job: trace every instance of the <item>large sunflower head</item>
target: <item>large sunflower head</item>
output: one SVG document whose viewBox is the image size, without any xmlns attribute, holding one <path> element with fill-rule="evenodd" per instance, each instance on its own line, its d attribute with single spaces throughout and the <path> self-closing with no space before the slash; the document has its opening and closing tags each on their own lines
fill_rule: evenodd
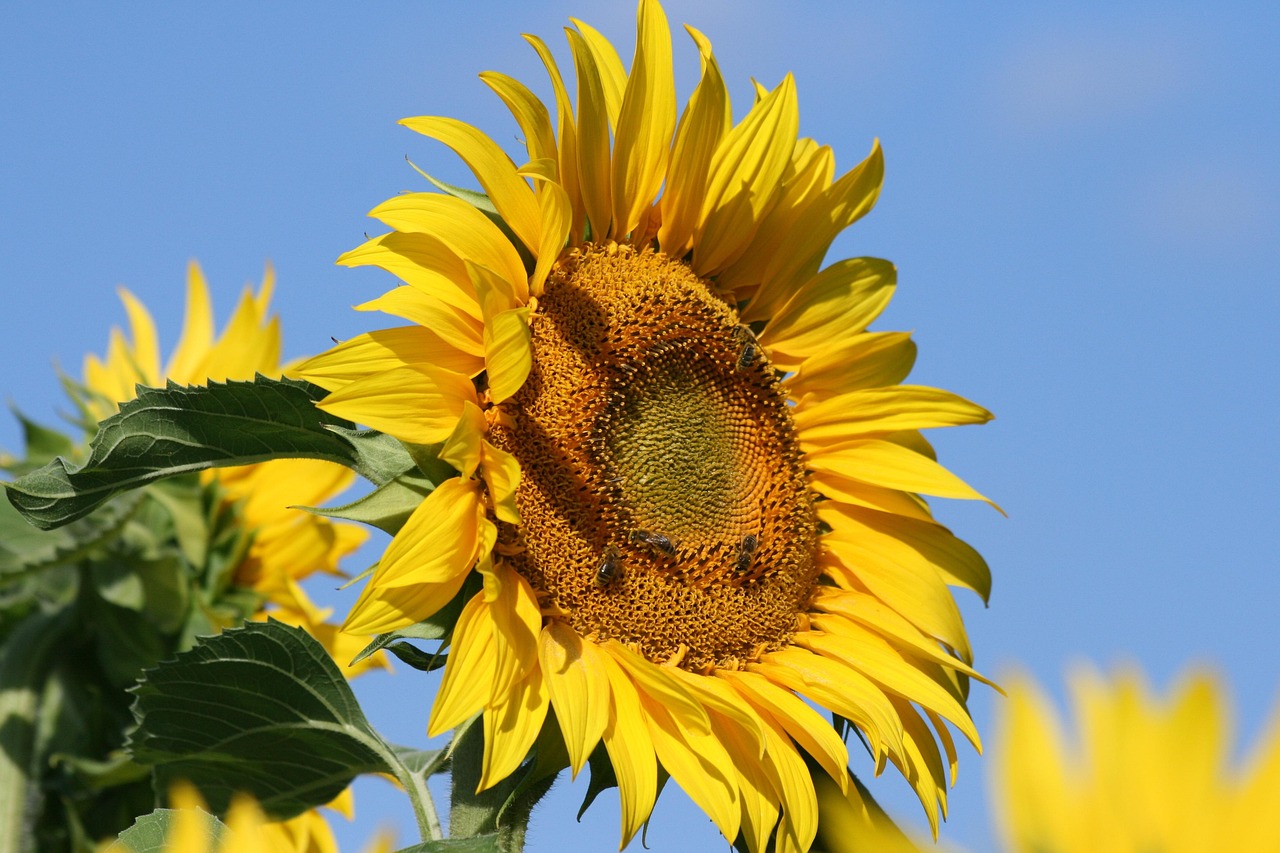
<svg viewBox="0 0 1280 853">
<path fill-rule="evenodd" d="M 251 589 L 270 604 L 272 617 L 309 630 L 344 664 L 357 654 L 365 642 L 324 622 L 330 613 L 315 606 L 297 582 L 316 571 L 339 574 L 338 561 L 361 545 L 367 534 L 355 525 L 338 523 L 294 509 L 295 505 L 316 506 L 329 500 L 352 484 L 355 475 L 345 467 L 321 460 L 291 459 L 204 472 L 204 484 L 216 487 L 225 505 L 235 507 L 239 525 L 252 539 L 235 567 L 233 584 Z M 181 337 L 170 359 L 162 367 L 156 326 L 146 307 L 126 289 L 119 292 L 129 318 L 130 335 L 113 328 L 106 356 L 87 355 L 82 386 L 76 389 L 77 402 L 94 423 L 115 413 L 120 403 L 135 399 L 137 386 L 162 387 L 166 380 L 188 386 L 231 380 L 252 380 L 256 374 L 278 378 L 282 373 L 279 319 L 269 312 L 275 274 L 269 266 L 257 294 L 246 288 L 223 333 L 215 334 L 210 295 L 200 267 L 193 260 L 188 268 L 186 313 Z M 386 663 L 381 654 L 356 665 L 353 673 Z"/>
<path fill-rule="evenodd" d="M 321 407 L 417 445 L 431 445 L 457 471 L 420 504 L 389 546 L 344 626 L 355 633 L 382 633 L 425 619 L 456 597 L 474 571 L 484 584 L 462 607 L 429 729 L 438 734 L 482 711 L 486 750 L 482 789 L 512 772 L 525 757 L 552 706 L 575 774 L 601 742 L 619 778 L 624 845 L 651 813 L 661 764 L 732 840 L 741 834 L 749 848 L 807 849 L 814 838 L 817 806 L 805 754 L 847 790 L 846 743 L 805 698 L 846 719 L 863 735 L 876 773 L 891 761 L 908 777 L 935 826 L 956 761 L 949 723 L 978 745 L 966 703 L 972 656 L 950 585 L 989 592 L 989 569 L 976 553 L 934 520 L 922 495 L 981 497 L 937 464 L 919 429 L 987 421 L 985 409 L 941 390 L 902 384 L 916 352 L 907 334 L 866 331 L 895 290 L 895 267 L 874 257 L 822 262 L 832 238 L 873 207 L 883 174 L 880 148 L 838 177 L 831 149 L 799 136 L 795 84 L 790 76 L 758 96 L 737 124 L 709 41 L 689 28 L 702 60 L 702 78 L 678 118 L 668 25 L 659 3 L 643 0 L 630 72 L 602 34 L 578 21 L 568 32 L 577 98 L 542 40 L 526 35 L 547 69 L 554 98 L 549 107 L 520 82 L 493 71 L 480 75 L 511 110 L 525 143 L 521 166 L 485 133 L 452 118 L 414 117 L 401 123 L 452 148 L 471 167 L 484 193 L 453 189 L 397 195 L 371 212 L 391 230 L 341 257 L 341 264 L 381 266 L 404 284 L 359 308 L 387 312 L 410 324 L 360 335 L 301 365 L 298 374 L 332 391 Z"/>
<path fill-rule="evenodd" d="M 1075 735 L 1069 737 L 1046 695 L 1027 677 L 1010 678 L 1009 701 L 1002 706 L 991 776 L 991 796 L 1006 850 L 1013 853 L 1142 853 L 1147 850 L 1174 853 L 1212 850 L 1261 851 L 1280 850 L 1280 826 L 1274 816 L 1280 797 L 1280 714 L 1272 713 L 1268 730 L 1240 766 L 1232 766 L 1231 720 L 1221 684 L 1209 671 L 1189 671 L 1166 696 L 1155 696 L 1139 672 L 1126 669 L 1107 679 L 1092 670 L 1078 670 L 1069 681 Z"/>
</svg>

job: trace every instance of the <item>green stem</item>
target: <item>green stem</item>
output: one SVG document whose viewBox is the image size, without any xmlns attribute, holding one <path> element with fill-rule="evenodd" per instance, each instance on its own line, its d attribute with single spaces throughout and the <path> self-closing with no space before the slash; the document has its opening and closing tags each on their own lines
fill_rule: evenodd
<svg viewBox="0 0 1280 853">
<path fill-rule="evenodd" d="M 408 796 L 413 808 L 420 835 L 424 840 L 442 840 L 444 836 L 438 813 L 433 799 L 427 786 L 427 778 L 413 773 L 409 770 L 395 753 L 379 743 L 376 747 L 391 768 L 393 774 Z"/>
</svg>

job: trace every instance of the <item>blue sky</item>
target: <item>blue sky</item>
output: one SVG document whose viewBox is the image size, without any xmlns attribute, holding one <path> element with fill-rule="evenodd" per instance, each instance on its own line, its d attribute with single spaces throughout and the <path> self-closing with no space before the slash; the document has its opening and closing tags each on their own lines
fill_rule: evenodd
<svg viewBox="0 0 1280 853">
<path fill-rule="evenodd" d="M 997 675 L 1016 663 L 1062 696 L 1062 672 L 1074 661 L 1139 662 L 1162 688 L 1190 661 L 1219 666 L 1234 696 L 1241 740 L 1250 743 L 1278 695 L 1280 672 L 1271 653 L 1280 578 L 1273 533 L 1280 513 L 1280 406 L 1276 336 L 1280 306 L 1280 63 L 1274 45 L 1280 14 L 1264 4 L 932 4 L 669 2 L 672 23 L 691 22 L 711 38 L 739 109 L 748 102 L 750 75 L 771 86 L 791 70 L 799 83 L 802 133 L 834 147 L 840 170 L 853 166 L 879 137 L 886 151 L 886 185 L 878 208 L 838 240 L 829 258 L 868 254 L 892 259 L 900 269 L 899 294 L 876 328 L 913 330 L 921 352 L 913 380 L 963 393 L 997 413 L 993 424 L 934 435 L 942 460 L 1009 511 L 1007 520 L 983 505 L 941 506 L 938 514 L 987 556 L 996 579 L 990 607 L 960 594 L 980 669 Z M 404 156 L 449 181 L 467 177 L 448 151 L 394 124 L 404 115 L 455 115 L 515 149 L 515 125 L 475 75 L 488 68 L 513 74 L 546 95 L 543 73 L 519 33 L 536 32 L 561 50 L 560 28 L 573 14 L 602 29 L 629 58 L 634 7 L 626 3 L 472 2 L 465 4 L 105 4 L 7 5 L 0 12 L 0 222 L 0 395 L 46 422 L 64 407 L 51 363 L 77 373 L 84 353 L 104 349 L 109 327 L 124 321 L 114 288 L 124 283 L 153 309 L 169 348 L 180 324 L 187 258 L 201 260 L 224 318 L 240 288 L 274 262 L 288 355 L 309 354 L 364 330 L 370 318 L 348 309 L 392 286 L 385 274 L 336 268 L 332 259 L 378 229 L 364 212 L 400 190 L 422 188 Z M 603 850 L 616 842 L 617 800 L 606 795 L 580 826 L 572 822 L 584 785 L 561 786 L 536 814 L 529 850 Z M 422 744 L 432 681 L 405 671 L 357 684 L 370 718 L 399 742 Z M 994 848 L 982 759 L 966 750 L 943 838 L 975 852 Z M 717 849 L 712 826 L 672 787 L 658 805 L 649 839 L 652 849 Z M 346 850 L 388 820 L 410 841 L 411 823 L 401 795 L 373 779 L 358 788 L 359 823 L 339 827 Z M 919 822 L 905 782 L 888 772 L 872 789 L 898 816 Z M 686 95 L 698 63 L 690 42 L 676 32 L 678 78 Z M 972 705 L 981 730 L 990 737 L 993 694 L 977 688 Z M 0 418 L 0 446 L 17 446 L 16 424 Z"/>
</svg>

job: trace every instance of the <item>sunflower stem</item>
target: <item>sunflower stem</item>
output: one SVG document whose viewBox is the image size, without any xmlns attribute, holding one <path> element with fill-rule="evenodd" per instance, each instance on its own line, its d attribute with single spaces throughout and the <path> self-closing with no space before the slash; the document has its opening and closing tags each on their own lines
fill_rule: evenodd
<svg viewBox="0 0 1280 853">
<path fill-rule="evenodd" d="M 394 776 L 408 796 L 413 809 L 420 836 L 425 841 L 443 840 L 444 836 L 443 830 L 435 804 L 427 785 L 427 775 L 421 775 L 411 772 L 392 749 L 379 749 L 391 769 Z"/>
</svg>

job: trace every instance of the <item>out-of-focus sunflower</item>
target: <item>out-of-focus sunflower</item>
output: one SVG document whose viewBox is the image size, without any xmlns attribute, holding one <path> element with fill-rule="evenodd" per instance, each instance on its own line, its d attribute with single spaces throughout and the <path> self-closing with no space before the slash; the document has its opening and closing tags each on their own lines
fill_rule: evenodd
<svg viewBox="0 0 1280 853">
<path fill-rule="evenodd" d="M 330 827 L 314 809 L 287 821 L 269 822 L 256 802 L 250 797 L 239 795 L 232 801 L 221 837 L 216 835 L 204 802 L 197 791 L 191 785 L 177 785 L 171 795 L 174 819 L 161 849 L 162 853 L 338 853 L 339 848 Z M 391 838 L 384 835 L 374 839 L 364 853 L 390 853 L 392 846 Z"/>
<path fill-rule="evenodd" d="M 203 481 L 217 484 L 227 502 L 236 504 L 242 528 L 253 532 L 251 544 L 234 572 L 234 584 L 252 589 L 271 604 L 270 616 L 303 628 L 317 637 L 344 667 L 366 643 L 358 637 L 342 633 L 324 621 L 331 613 L 314 606 L 297 582 L 316 571 L 339 575 L 338 560 L 361 545 L 367 534 L 355 525 L 338 523 L 291 508 L 298 505 L 320 505 L 351 485 L 355 475 L 343 466 L 319 460 L 274 460 L 255 465 L 204 472 Z M 208 288 L 199 266 L 193 261 L 188 268 L 187 309 L 181 338 L 169 362 L 162 369 L 155 323 L 144 305 L 126 289 L 119 291 L 130 321 L 130 337 L 114 327 L 105 357 L 85 357 L 83 406 L 95 422 L 114 414 L 119 404 L 135 398 L 137 385 L 160 387 L 168 380 L 185 385 L 203 385 L 210 381 L 251 380 L 257 373 L 272 378 L 281 376 L 279 319 L 268 314 L 275 276 L 269 267 L 256 295 L 247 287 L 225 330 L 216 338 Z M 345 671 L 351 675 L 386 663 L 379 654 Z"/>
<path fill-rule="evenodd" d="M 876 773 L 889 761 L 907 776 L 935 828 L 957 762 L 948 722 L 978 745 L 966 701 L 972 654 L 950 585 L 989 593 L 989 568 L 975 551 L 934 520 L 921 494 L 971 499 L 982 497 L 937 464 L 919 429 L 988 421 L 985 409 L 943 390 L 903 384 L 916 352 L 906 333 L 866 331 L 895 290 L 894 265 L 871 257 L 822 263 L 831 239 L 873 207 L 883 177 L 880 148 L 838 178 L 831 149 L 799 136 L 796 91 L 790 74 L 756 101 L 737 125 L 709 40 L 689 27 L 702 59 L 701 79 L 678 120 L 668 23 L 657 1 L 639 7 L 636 52 L 629 74 L 606 38 L 582 22 L 567 31 L 577 79 L 576 105 L 546 44 L 526 35 L 547 68 L 556 98 L 550 110 L 520 82 L 493 71 L 480 76 L 509 106 L 528 148 L 521 167 L 484 133 L 452 118 L 418 117 L 401 123 L 450 147 L 468 164 L 486 193 L 407 193 L 385 201 L 370 214 L 393 229 L 341 257 L 340 264 L 381 266 L 405 283 L 359 308 L 384 311 L 412 324 L 360 335 L 300 365 L 296 373 L 332 391 L 320 407 L 417 445 L 433 445 L 458 472 L 422 502 L 390 544 L 343 628 L 359 634 L 387 632 L 429 617 L 456 596 L 474 568 L 484 585 L 462 608 L 428 731 L 437 735 L 482 711 L 485 743 L 482 789 L 509 775 L 527 754 L 552 706 L 575 774 L 602 741 L 619 780 L 624 846 L 652 812 L 661 765 L 731 840 L 741 833 L 750 849 L 806 850 L 816 834 L 817 810 L 805 752 L 845 789 L 847 746 L 804 696 L 852 722 L 867 744 Z"/>
<path fill-rule="evenodd" d="M 1275 817 L 1280 798 L 1280 713 L 1273 714 L 1269 728 L 1240 767 L 1229 766 L 1232 744 L 1230 717 L 1218 680 L 1207 672 L 1190 672 L 1167 697 L 1154 697 L 1139 672 L 1123 670 L 1109 681 L 1093 671 L 1078 671 L 1070 680 L 1077 736 L 1068 740 L 1049 699 L 1026 677 L 1010 678 L 1009 699 L 1001 708 L 991 774 L 991 800 L 995 806 L 1005 850 L 1015 853 L 1113 853 L 1280 850 L 1280 822 Z"/>
</svg>

